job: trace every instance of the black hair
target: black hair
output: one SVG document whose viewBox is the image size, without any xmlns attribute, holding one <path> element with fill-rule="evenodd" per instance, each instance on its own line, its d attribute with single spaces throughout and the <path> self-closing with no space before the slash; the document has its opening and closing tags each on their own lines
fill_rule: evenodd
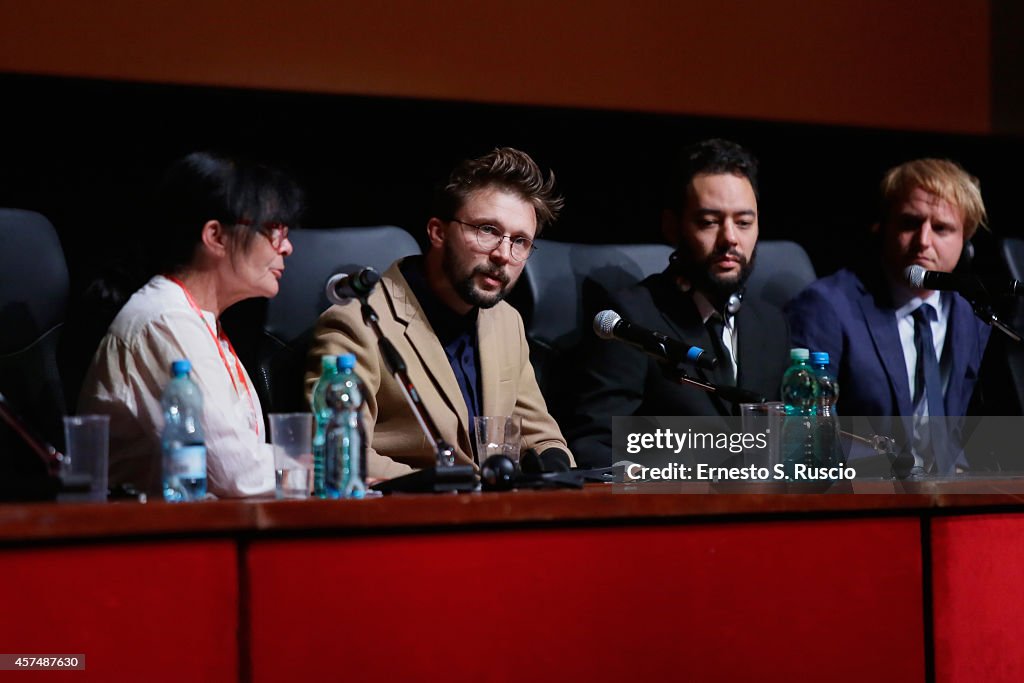
<svg viewBox="0 0 1024 683">
<path fill-rule="evenodd" d="M 295 227 L 302 209 L 303 195 L 297 184 L 283 172 L 261 163 L 253 163 L 208 152 L 194 152 L 177 161 L 168 169 L 158 190 L 153 223 L 157 226 L 153 271 L 169 273 L 180 270 L 190 263 L 201 240 L 202 227 L 210 220 L 218 220 L 233 238 L 233 249 L 243 252 L 267 223 L 278 223 Z"/>
<path fill-rule="evenodd" d="M 682 212 L 688 187 L 695 176 L 702 175 L 729 174 L 745 177 L 750 183 L 756 199 L 759 199 L 758 180 L 758 162 L 752 153 L 737 143 L 727 140 L 715 138 L 702 141 L 684 149 L 677 157 L 665 193 L 665 208 L 678 212 Z"/>
</svg>

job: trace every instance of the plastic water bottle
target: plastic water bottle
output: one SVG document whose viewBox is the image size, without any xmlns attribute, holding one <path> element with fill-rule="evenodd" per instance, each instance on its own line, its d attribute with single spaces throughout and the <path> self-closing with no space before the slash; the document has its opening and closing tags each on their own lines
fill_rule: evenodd
<svg viewBox="0 0 1024 683">
<path fill-rule="evenodd" d="M 818 385 L 818 395 L 816 425 L 816 449 L 819 466 L 834 467 L 842 464 L 843 459 L 841 450 L 839 421 L 835 410 L 835 406 L 839 393 L 839 385 L 829 368 L 830 359 L 828 352 L 812 352 L 811 361 Z"/>
<path fill-rule="evenodd" d="M 321 359 L 321 375 L 314 386 L 312 394 L 311 403 L 316 429 L 313 439 L 314 473 L 314 496 L 321 498 L 327 498 L 324 476 L 325 468 L 325 454 L 326 432 L 332 413 L 331 408 L 327 405 L 326 396 L 328 388 L 338 374 L 337 355 L 324 355 Z"/>
<path fill-rule="evenodd" d="M 356 360 L 353 354 L 346 354 L 338 357 L 338 374 L 327 388 L 325 400 L 331 414 L 325 437 L 325 490 L 328 498 L 363 498 L 366 493 L 366 440 L 362 414 L 364 386 L 354 371 Z"/>
<path fill-rule="evenodd" d="M 169 502 L 181 502 L 199 500 L 205 497 L 207 488 L 207 455 L 201 419 L 202 399 L 199 389 L 190 379 L 191 363 L 187 360 L 175 360 L 171 367 L 172 378 L 164 391 L 161 402 L 164 416 L 164 426 L 161 438 L 164 499 Z"/>
<path fill-rule="evenodd" d="M 801 464 L 813 468 L 815 461 L 815 438 L 813 420 L 815 414 L 819 391 L 817 378 L 808 362 L 809 358 L 809 350 L 802 348 L 793 348 L 790 354 L 791 364 L 782 377 L 781 395 L 785 408 L 785 415 L 782 436 L 782 458 L 787 478 L 794 478 L 794 465 Z"/>
</svg>

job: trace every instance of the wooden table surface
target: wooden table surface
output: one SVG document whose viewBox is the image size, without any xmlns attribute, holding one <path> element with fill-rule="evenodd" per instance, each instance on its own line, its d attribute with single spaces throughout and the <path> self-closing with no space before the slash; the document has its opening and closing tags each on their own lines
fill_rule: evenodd
<svg viewBox="0 0 1024 683">
<path fill-rule="evenodd" d="M 137 536 L 245 534 L 271 534 L 299 529 L 315 530 L 404 529 L 486 525 L 578 524 L 596 522 L 745 517 L 764 515 L 833 514 L 930 514 L 1024 508 L 1024 479 L 961 479 L 918 482 L 860 481 L 835 486 L 826 494 L 807 493 L 782 485 L 732 484 L 714 489 L 706 483 L 624 485 L 590 484 L 583 490 L 531 491 L 398 495 L 355 501 L 325 501 L 226 500 L 187 504 L 120 502 L 96 504 L 38 503 L 0 505 L 0 543 Z"/>
</svg>

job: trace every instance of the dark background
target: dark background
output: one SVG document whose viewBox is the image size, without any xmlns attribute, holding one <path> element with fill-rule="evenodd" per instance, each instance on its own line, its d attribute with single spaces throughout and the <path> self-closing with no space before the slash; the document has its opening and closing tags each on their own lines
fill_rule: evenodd
<svg viewBox="0 0 1024 683">
<path fill-rule="evenodd" d="M 951 157 L 980 178 L 993 232 L 976 237 L 978 259 L 993 257 L 996 238 L 1023 234 L 1016 213 L 1020 138 L 932 133 L 626 112 L 291 93 L 26 76 L 0 75 L 6 133 L 0 154 L 0 206 L 34 209 L 51 218 L 61 237 L 76 291 L 135 243 L 152 244 L 149 196 L 162 170 L 173 159 L 200 148 L 254 156 L 292 170 L 308 192 L 307 228 L 392 224 L 405 228 L 422 241 L 432 187 L 459 160 L 505 144 L 527 150 L 542 167 L 553 169 L 567 201 L 562 218 L 544 238 L 588 243 L 659 242 L 662 184 L 673 153 L 683 145 L 710 136 L 730 138 L 750 148 L 761 160 L 761 239 L 792 239 L 805 246 L 820 275 L 846 264 L 861 245 L 874 214 L 876 186 L 886 168 L 914 157 Z"/>
<path fill-rule="evenodd" d="M 548 239 L 587 243 L 659 242 L 664 181 L 673 156 L 682 146 L 712 136 L 734 139 L 752 150 L 761 161 L 761 239 L 793 239 L 806 249 L 820 277 L 858 259 L 867 245 L 867 231 L 874 218 L 878 183 L 886 168 L 910 159 L 926 156 L 953 158 L 980 179 L 993 230 L 975 235 L 975 270 L 1001 270 L 999 239 L 1024 235 L 1016 215 L 1021 139 L 1007 136 L 922 132 L 615 111 L 283 92 L 0 74 L 7 128 L 0 161 L 0 206 L 31 209 L 48 216 L 59 233 L 71 275 L 71 296 L 59 359 L 67 405 L 72 410 L 91 355 L 117 309 L 97 303 L 86 287 L 139 259 L 139 254 L 159 244 L 150 208 L 151 193 L 167 164 L 196 149 L 211 149 L 258 158 L 291 170 L 307 191 L 306 229 L 391 224 L 405 228 L 423 244 L 432 188 L 460 160 L 506 144 L 529 151 L 543 168 L 554 169 L 567 204 L 560 221 L 543 235 Z M 251 375 L 257 363 L 266 300 L 251 300 L 231 309 L 223 320 Z M 1015 414 L 1021 412 L 1002 340 L 996 341 L 986 364 L 987 412 Z M 127 294 L 143 280 L 128 280 Z"/>
</svg>

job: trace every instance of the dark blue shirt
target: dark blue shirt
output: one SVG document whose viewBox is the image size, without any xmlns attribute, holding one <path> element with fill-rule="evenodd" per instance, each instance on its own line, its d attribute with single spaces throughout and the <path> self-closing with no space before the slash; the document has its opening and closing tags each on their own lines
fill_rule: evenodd
<svg viewBox="0 0 1024 683">
<path fill-rule="evenodd" d="M 440 300 L 429 286 L 425 276 L 422 257 L 410 257 L 403 260 L 399 268 L 420 304 L 428 320 L 445 352 L 461 391 L 467 408 L 470 443 L 475 446 L 473 418 L 481 414 L 481 399 L 477 328 L 478 309 L 474 308 L 466 315 L 459 315 Z"/>
</svg>

